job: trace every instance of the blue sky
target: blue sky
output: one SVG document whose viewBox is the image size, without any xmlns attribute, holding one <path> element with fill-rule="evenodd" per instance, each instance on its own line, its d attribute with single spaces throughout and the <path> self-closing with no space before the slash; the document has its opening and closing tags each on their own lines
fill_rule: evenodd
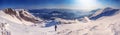
<svg viewBox="0 0 120 35">
<path fill-rule="evenodd" d="M 88 1 L 88 0 L 86 0 L 86 2 L 82 2 L 82 3 L 80 3 L 81 1 L 83 1 L 83 0 L 0 0 L 0 9 L 2 9 L 2 8 L 26 8 L 29 9 L 29 8 L 42 8 L 43 7 L 43 8 L 46 7 L 47 8 L 47 7 L 51 7 L 52 8 L 53 7 L 57 8 L 57 7 L 60 8 L 61 7 L 61 8 L 80 8 L 82 6 L 82 4 L 85 4 L 85 5 L 91 5 L 91 6 L 95 6 L 95 4 L 93 5 L 93 4 L 87 4 L 87 2 L 89 2 L 89 1 L 93 1 L 93 0 L 90 0 Z M 116 7 L 116 8 L 120 8 L 119 6 L 120 6 L 120 0 L 96 0 L 97 3 L 99 3 L 99 6 L 96 7 Z M 90 6 L 88 6 L 90 8 Z M 95 8 L 95 7 L 92 7 Z M 75 4 L 77 4 L 75 5 Z M 85 6 L 84 7 L 85 8 Z M 79 2 L 78 1 L 79 1 Z M 77 2 L 77 3 L 76 3 Z"/>
<path fill-rule="evenodd" d="M 99 0 L 100 3 L 104 5 L 116 7 L 119 7 L 120 9 L 120 0 Z"/>
<path fill-rule="evenodd" d="M 26 8 L 33 7 L 33 8 L 37 6 L 37 7 L 40 6 L 40 7 L 43 6 L 54 6 L 66 4 L 68 5 L 72 2 L 69 0 L 0 0 L 0 8 L 12 7 L 13 8 L 24 8 L 25 7 Z"/>
</svg>

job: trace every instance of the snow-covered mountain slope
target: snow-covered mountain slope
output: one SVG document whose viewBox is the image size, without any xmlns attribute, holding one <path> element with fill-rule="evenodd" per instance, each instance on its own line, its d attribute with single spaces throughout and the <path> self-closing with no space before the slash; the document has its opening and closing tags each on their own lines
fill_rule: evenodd
<svg viewBox="0 0 120 35">
<path fill-rule="evenodd" d="M 31 14 L 24 10 L 16 10 L 9 8 L 8 9 L 2 10 L 0 10 L 0 17 L 2 17 L 11 21 L 18 23 L 25 24 L 29 24 L 27 25 L 31 24 L 36 23 L 42 20 L 38 19 Z"/>
<path fill-rule="evenodd" d="M 24 25 L 24 24 L 19 24 L 4 18 L 0 17 L 0 31 L 1 32 L 0 35 L 53 35 L 52 33 L 55 33 L 51 31 L 55 31 L 52 29 L 53 27 L 50 27 L 50 28 L 41 28 L 40 26 L 34 26 L 34 25 Z M 50 32 L 49 31 L 50 31 Z M 49 33 L 48 33 L 49 32 Z"/>
<path fill-rule="evenodd" d="M 120 18 L 120 13 L 116 13 L 118 14 L 114 14 L 114 16 L 102 17 L 97 20 L 91 20 L 90 22 L 84 23 L 80 23 L 82 22 L 68 24 L 59 25 L 59 28 L 58 26 L 59 30 L 58 29 L 57 34 L 62 35 L 120 35 L 120 25 L 119 27 L 120 23 L 120 19 L 119 16 Z M 119 12 L 120 12 L 120 11 L 119 10 Z"/>
<path fill-rule="evenodd" d="M 89 18 L 87 17 L 85 17 L 81 20 L 77 19 L 73 20 L 68 20 L 60 18 L 55 18 L 54 22 L 52 21 L 44 21 L 43 25 L 49 24 L 52 23 L 54 24 L 58 22 L 61 24 L 57 25 L 54 25 L 49 27 L 45 27 L 41 26 L 43 24 L 35 24 L 29 25 L 19 24 L 21 21 L 20 20 L 16 18 L 16 19 L 11 16 L 7 14 L 2 11 L 0 13 L 0 33 L 1 31 L 0 35 L 2 34 L 3 35 L 120 35 L 120 20 L 119 16 L 120 18 L 120 13 L 117 12 L 120 12 L 120 10 L 118 11 L 116 12 L 118 13 L 116 13 L 111 16 L 103 16 L 96 20 L 89 20 Z M 57 26 L 56 28 L 56 32 L 55 30 L 55 26 Z M 7 18 L 10 17 L 10 19 Z M 88 21 L 86 22 L 83 21 Z M 98 15 L 100 15 L 99 13 Z"/>
<path fill-rule="evenodd" d="M 120 9 L 115 9 L 108 7 L 107 8 L 101 9 L 96 12 L 91 16 L 90 15 L 90 19 L 94 19 L 95 20 L 105 16 L 111 16 L 116 14 L 117 12 L 118 14 Z"/>
</svg>

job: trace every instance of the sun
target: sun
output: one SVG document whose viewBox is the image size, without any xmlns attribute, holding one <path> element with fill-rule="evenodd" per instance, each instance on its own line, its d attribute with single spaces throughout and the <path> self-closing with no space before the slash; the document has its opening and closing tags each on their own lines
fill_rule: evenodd
<svg viewBox="0 0 120 35">
<path fill-rule="evenodd" d="M 78 8 L 86 10 L 90 10 L 98 7 L 99 5 L 97 2 L 97 0 L 75 0 L 75 4 L 77 7 Z"/>
</svg>

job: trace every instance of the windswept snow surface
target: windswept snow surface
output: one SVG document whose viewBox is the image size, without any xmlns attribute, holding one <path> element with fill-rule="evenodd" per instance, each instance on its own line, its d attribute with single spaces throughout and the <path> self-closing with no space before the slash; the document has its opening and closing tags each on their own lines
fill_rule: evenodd
<svg viewBox="0 0 120 35">
<path fill-rule="evenodd" d="M 30 25 L 21 24 L 18 22 L 11 21 L 5 18 L 4 17 L 5 14 L 3 15 L 4 14 L 0 15 L 0 24 L 4 24 L 4 26 L 0 27 L 0 29 L 1 27 L 0 32 L 4 32 L 5 33 L 0 33 L 0 35 L 4 34 L 7 35 L 120 35 L 120 20 L 119 16 L 120 18 L 120 13 L 116 13 L 118 14 L 114 14 L 113 16 L 104 16 L 96 20 L 91 20 L 88 22 L 84 22 L 77 20 L 72 20 L 70 21 L 74 23 L 69 23 L 71 24 L 67 23 L 69 24 L 65 23 L 64 25 L 64 21 L 63 23 L 62 18 L 60 23 L 62 24 L 57 25 L 57 29 L 56 27 L 57 31 L 56 32 L 54 27 L 56 26 L 45 27 L 43 26 L 42 28 L 42 24 L 43 25 L 47 24 L 47 22 L 45 22 L 41 24 L 38 24 L 34 25 L 36 24 Z M 86 20 L 90 20 L 86 17 L 85 16 Z M 63 20 L 66 21 L 68 20 Z M 1 11 L 0 13 L 2 13 Z"/>
</svg>

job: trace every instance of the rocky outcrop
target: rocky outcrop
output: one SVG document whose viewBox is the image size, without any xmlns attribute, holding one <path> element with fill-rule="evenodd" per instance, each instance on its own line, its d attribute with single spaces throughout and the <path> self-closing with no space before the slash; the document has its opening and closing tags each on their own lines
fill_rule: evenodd
<svg viewBox="0 0 120 35">
<path fill-rule="evenodd" d="M 29 13 L 25 11 L 20 11 L 19 14 L 20 17 L 25 20 L 28 21 L 36 23 L 38 21 L 40 20 L 38 20 L 33 16 Z"/>
<path fill-rule="evenodd" d="M 5 13 L 11 15 L 17 15 L 17 14 L 13 9 L 9 8 L 8 8 L 4 10 Z"/>
<path fill-rule="evenodd" d="M 24 10 L 17 10 L 19 11 L 15 10 L 11 9 L 12 8 L 8 8 L 2 11 L 5 11 L 3 12 L 13 17 L 14 18 L 16 18 L 20 20 L 21 21 L 26 21 L 34 23 L 40 22 L 41 21 L 35 18 L 37 17 L 34 16 L 26 10 L 22 9 Z"/>
<path fill-rule="evenodd" d="M 7 23 L 0 23 L 0 31 L 1 35 L 11 35 L 11 32 L 6 29 Z"/>
</svg>

